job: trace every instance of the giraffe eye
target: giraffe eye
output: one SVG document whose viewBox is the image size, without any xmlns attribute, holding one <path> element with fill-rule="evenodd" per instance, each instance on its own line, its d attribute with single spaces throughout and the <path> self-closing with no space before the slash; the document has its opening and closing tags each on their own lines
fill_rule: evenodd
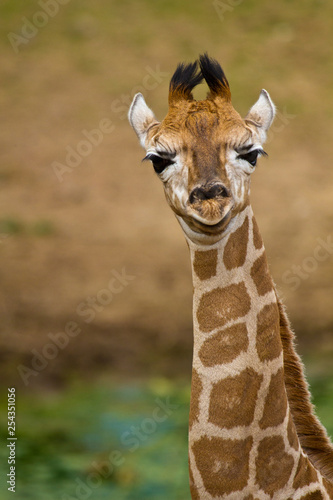
<svg viewBox="0 0 333 500">
<path fill-rule="evenodd" d="M 148 160 L 152 161 L 155 172 L 158 174 L 162 173 L 167 167 L 174 163 L 170 158 L 163 158 L 157 155 L 153 154 L 148 154 L 144 159 L 144 160 Z"/>
<path fill-rule="evenodd" d="M 255 149 L 255 150 L 248 152 L 250 153 L 241 154 L 237 156 L 237 159 L 241 159 L 246 161 L 252 165 L 253 167 L 256 166 L 257 158 L 262 155 L 268 156 L 267 155 L 267 153 L 262 149 Z"/>
</svg>

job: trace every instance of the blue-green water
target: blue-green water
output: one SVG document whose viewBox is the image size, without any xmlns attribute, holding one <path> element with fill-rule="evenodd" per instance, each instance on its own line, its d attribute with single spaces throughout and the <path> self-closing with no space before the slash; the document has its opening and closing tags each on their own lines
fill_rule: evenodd
<svg viewBox="0 0 333 500">
<path fill-rule="evenodd" d="M 8 472 L 6 440 L 7 436 L 6 419 L 6 401 L 2 402 L 1 432 L 3 445 L 0 450 L 2 483 L 1 499 L 64 500 L 110 499 L 121 500 L 189 500 L 187 456 L 187 434 L 190 387 L 180 382 L 172 382 L 162 379 L 155 379 L 141 383 L 116 386 L 102 382 L 86 384 L 74 384 L 62 392 L 30 395 L 17 393 L 16 410 L 17 436 L 16 453 L 16 496 L 9 492 L 3 479 Z M 333 435 L 333 379 L 318 379 L 311 381 L 319 416 Z"/>
<path fill-rule="evenodd" d="M 16 417 L 17 430 L 16 455 L 16 499 L 53 500 L 114 499 L 118 500 L 161 499 L 183 500 L 189 497 L 187 458 L 187 428 L 189 401 L 189 387 L 182 384 L 172 384 L 165 380 L 153 380 L 143 384 L 138 384 L 108 387 L 104 384 L 74 385 L 62 393 L 28 396 L 17 394 Z M 1 449 L 1 476 L 7 475 L 8 470 L 6 444 Z M 15 498 L 2 481 L 1 499 Z M 6 443 L 7 431 L 5 422 L 2 417 L 2 443 Z M 7 412 L 4 403 L 2 416 Z"/>
</svg>

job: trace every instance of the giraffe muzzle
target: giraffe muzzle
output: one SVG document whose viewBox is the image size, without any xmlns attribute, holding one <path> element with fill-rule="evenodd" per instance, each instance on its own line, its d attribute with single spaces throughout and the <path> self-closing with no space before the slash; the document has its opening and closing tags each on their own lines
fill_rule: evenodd
<svg viewBox="0 0 333 500">
<path fill-rule="evenodd" d="M 190 192 L 188 200 L 188 215 L 192 216 L 197 221 L 206 225 L 213 226 L 220 223 L 226 214 L 233 207 L 232 198 L 227 188 L 220 182 L 213 181 L 197 186 Z"/>
<path fill-rule="evenodd" d="M 229 193 L 227 189 L 223 184 L 219 183 L 210 184 L 196 187 L 191 192 L 189 196 L 189 201 L 192 205 L 197 202 L 208 200 L 212 200 L 218 198 L 225 198 L 229 196 Z"/>
</svg>

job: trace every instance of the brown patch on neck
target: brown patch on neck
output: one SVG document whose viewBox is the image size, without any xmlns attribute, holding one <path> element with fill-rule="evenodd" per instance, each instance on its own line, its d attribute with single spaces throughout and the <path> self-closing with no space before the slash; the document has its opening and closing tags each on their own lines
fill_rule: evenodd
<svg viewBox="0 0 333 500">
<path fill-rule="evenodd" d="M 201 347 L 199 354 L 200 359 L 204 366 L 210 367 L 213 366 L 228 363 L 232 361 L 242 352 L 246 352 L 249 344 L 247 328 L 245 323 L 239 323 L 218 332 L 206 340 Z"/>
<path fill-rule="evenodd" d="M 254 263 L 251 269 L 251 276 L 254 282 L 257 289 L 258 295 L 262 296 L 274 289 L 273 288 L 273 284 L 272 279 L 269 272 L 266 255 L 264 252 Z"/>
<path fill-rule="evenodd" d="M 256 480 L 260 488 L 267 494 L 272 496 L 275 494 L 286 485 L 290 477 L 294 463 L 293 457 L 286 452 L 282 436 L 264 437 L 258 447 L 258 454 L 256 460 Z"/>
<path fill-rule="evenodd" d="M 216 275 L 217 261 L 217 249 L 211 249 L 213 250 L 201 251 L 199 250 L 195 251 L 195 254 L 193 263 L 193 267 L 196 274 L 201 280 L 206 280 Z"/>
<path fill-rule="evenodd" d="M 244 282 L 237 284 L 233 284 L 224 288 L 217 288 L 202 295 L 197 312 L 197 317 L 200 329 L 204 332 L 209 332 L 216 328 L 221 328 L 229 321 L 244 317 L 249 312 L 251 304 L 251 301 L 245 286 Z"/>
<path fill-rule="evenodd" d="M 288 439 L 290 446 L 294 448 L 297 451 L 299 448 L 299 442 L 294 423 L 292 419 L 292 415 L 290 413 L 288 422 L 287 433 Z"/>
<path fill-rule="evenodd" d="M 230 235 L 224 250 L 223 257 L 223 261 L 225 265 L 226 269 L 230 270 L 234 268 L 240 267 L 244 265 L 247 253 L 247 249 L 249 234 L 249 220 L 247 216 L 242 225 Z"/>
<path fill-rule="evenodd" d="M 217 438 L 219 437 L 211 438 L 203 436 L 191 446 L 195 457 L 196 464 L 201 475 L 206 491 L 214 497 L 221 497 L 221 495 L 230 493 L 242 490 L 247 484 L 249 476 L 249 456 L 253 442 L 252 437 L 249 437 L 244 440 L 236 440 Z"/>
<path fill-rule="evenodd" d="M 256 221 L 255 217 L 252 218 L 253 230 L 253 240 L 254 246 L 257 250 L 261 249 L 263 245 L 263 241 L 260 233 L 258 225 Z"/>
<path fill-rule="evenodd" d="M 230 429 L 236 426 L 248 426 L 253 422 L 255 409 L 257 400 L 257 395 L 264 376 L 258 374 L 251 368 L 246 368 L 240 375 L 233 377 L 228 377 L 214 384 L 211 392 L 209 412 L 209 422 L 210 422 L 222 428 Z"/>
<path fill-rule="evenodd" d="M 256 344 L 258 355 L 261 361 L 273 360 L 281 354 L 282 348 L 279 333 L 279 313 L 277 304 L 275 302 L 264 306 L 257 316 L 257 333 Z"/>
<path fill-rule="evenodd" d="M 303 487 L 309 485 L 314 482 L 317 482 L 318 478 L 317 473 L 307 457 L 300 455 L 298 465 L 293 484 L 293 486 L 296 490 Z"/>
<path fill-rule="evenodd" d="M 266 397 L 262 420 L 258 423 L 262 429 L 264 429 L 282 424 L 285 418 L 287 410 L 287 398 L 284 386 L 284 377 L 283 368 L 280 368 L 276 374 L 272 376 L 267 396 Z"/>
<path fill-rule="evenodd" d="M 198 421 L 199 413 L 199 401 L 203 386 L 197 371 L 193 367 L 192 371 L 191 394 L 190 410 L 189 421 L 189 428 L 191 428 L 194 422 Z"/>
</svg>

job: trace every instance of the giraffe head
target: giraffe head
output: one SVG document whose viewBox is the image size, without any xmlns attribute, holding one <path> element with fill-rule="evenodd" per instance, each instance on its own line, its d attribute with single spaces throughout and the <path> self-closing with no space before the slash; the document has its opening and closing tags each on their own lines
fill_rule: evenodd
<svg viewBox="0 0 333 500">
<path fill-rule="evenodd" d="M 151 160 L 155 171 L 162 181 L 167 201 L 175 213 L 185 233 L 191 240 L 211 243 L 220 239 L 230 222 L 249 203 L 250 174 L 254 171 L 258 157 L 266 154 L 262 148 L 268 130 L 274 118 L 275 108 L 267 92 L 262 90 L 258 99 L 243 120 L 232 106 L 230 88 L 221 66 L 204 54 L 196 62 L 186 65 L 180 63 L 171 79 L 169 93 L 169 107 L 167 115 L 162 122 L 158 121 L 140 93 L 135 96 L 129 111 L 129 120 L 146 152 L 145 160 Z M 208 83 L 209 91 L 205 100 L 198 101 L 193 98 L 192 89 L 204 80 Z"/>
</svg>

